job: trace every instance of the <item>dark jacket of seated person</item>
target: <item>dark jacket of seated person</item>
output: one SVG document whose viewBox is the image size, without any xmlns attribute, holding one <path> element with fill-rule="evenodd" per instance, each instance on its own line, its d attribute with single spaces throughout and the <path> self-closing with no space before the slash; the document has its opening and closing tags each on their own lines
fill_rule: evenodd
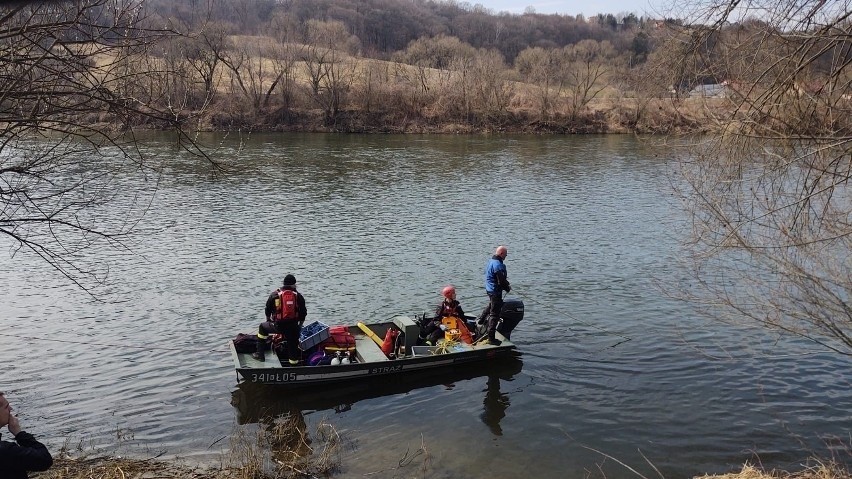
<svg viewBox="0 0 852 479">
<path fill-rule="evenodd" d="M 9 431 L 14 437 L 14 441 L 0 440 L 0 479 L 28 479 L 28 471 L 44 471 L 51 467 L 53 460 L 51 454 L 45 446 L 35 439 L 33 435 L 22 430 L 19 422 L 16 416 L 12 415 L 12 408 L 2 392 L 0 392 L 0 427 L 7 426 Z"/>
</svg>

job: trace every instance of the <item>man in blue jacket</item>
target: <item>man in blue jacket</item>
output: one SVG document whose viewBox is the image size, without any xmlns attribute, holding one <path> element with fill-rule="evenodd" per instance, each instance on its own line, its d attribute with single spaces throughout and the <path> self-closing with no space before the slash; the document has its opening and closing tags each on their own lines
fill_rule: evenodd
<svg viewBox="0 0 852 479">
<path fill-rule="evenodd" d="M 15 442 L 7 441 L 0 441 L 0 479 L 28 479 L 27 471 L 44 471 L 51 467 L 53 461 L 51 455 L 45 446 L 39 442 L 30 434 L 22 430 L 17 417 L 12 414 L 12 408 L 2 392 L 0 392 L 0 427 L 7 426 L 10 433 L 14 436 Z"/>
<path fill-rule="evenodd" d="M 507 255 L 507 248 L 501 245 L 497 247 L 494 254 L 486 265 L 485 272 L 485 288 L 489 298 L 489 303 L 483 311 L 478 320 L 481 323 L 487 320 L 487 344 L 500 345 L 502 341 L 496 340 L 495 335 L 503 305 L 503 291 L 510 292 L 511 287 L 507 279 L 507 270 L 504 264 L 504 261 Z"/>
</svg>

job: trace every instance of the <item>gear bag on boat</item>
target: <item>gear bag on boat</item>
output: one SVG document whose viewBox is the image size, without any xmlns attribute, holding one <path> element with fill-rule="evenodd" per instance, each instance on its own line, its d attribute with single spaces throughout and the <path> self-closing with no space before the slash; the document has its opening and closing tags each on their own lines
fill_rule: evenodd
<svg viewBox="0 0 852 479">
<path fill-rule="evenodd" d="M 257 349 L 257 343 L 258 339 L 256 334 L 249 334 L 239 333 L 233 340 L 234 347 L 237 353 L 254 353 Z"/>
<path fill-rule="evenodd" d="M 444 331 L 445 335 L 445 340 L 452 340 L 461 341 L 468 344 L 472 344 L 473 340 L 470 331 L 463 321 L 457 317 L 453 316 L 448 316 L 441 319 L 442 324 L 447 327 Z"/>
<path fill-rule="evenodd" d="M 355 351 L 355 338 L 349 331 L 348 327 L 344 326 L 331 326 L 329 330 L 330 337 L 319 344 L 319 348 L 324 351 L 329 351 L 333 352 L 340 351 L 350 352 Z"/>
</svg>

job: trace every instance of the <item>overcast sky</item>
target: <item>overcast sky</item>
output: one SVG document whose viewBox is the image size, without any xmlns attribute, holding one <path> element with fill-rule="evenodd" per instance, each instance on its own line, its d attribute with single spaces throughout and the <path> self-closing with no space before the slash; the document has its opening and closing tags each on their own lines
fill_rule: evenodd
<svg viewBox="0 0 852 479">
<path fill-rule="evenodd" d="M 533 7 L 537 13 L 547 14 L 556 13 L 575 16 L 581 13 L 587 17 L 593 16 L 599 13 L 610 13 L 615 15 L 621 13 L 633 13 L 639 16 L 646 16 L 659 17 L 663 15 L 662 10 L 667 0 L 533 0 L 465 0 L 472 5 L 480 4 L 496 13 L 506 11 L 512 13 L 523 13 L 528 6 Z"/>
</svg>

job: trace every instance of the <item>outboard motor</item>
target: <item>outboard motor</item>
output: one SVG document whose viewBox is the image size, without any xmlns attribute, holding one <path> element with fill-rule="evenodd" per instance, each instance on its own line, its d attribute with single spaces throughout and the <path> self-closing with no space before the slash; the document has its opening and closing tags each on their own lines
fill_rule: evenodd
<svg viewBox="0 0 852 479">
<path fill-rule="evenodd" d="M 522 300 L 518 299 L 512 299 L 504 302 L 500 317 L 500 321 L 497 327 L 497 331 L 507 339 L 510 339 L 511 333 L 523 318 L 524 314 L 524 305 Z"/>
<path fill-rule="evenodd" d="M 510 339 L 510 335 L 517 325 L 523 319 L 524 311 L 524 306 L 523 301 L 517 299 L 505 300 L 501 311 L 500 320 L 497 326 L 497 331 L 507 339 Z M 476 337 L 483 337 L 487 332 L 487 322 L 482 324 L 478 324 L 474 321 L 468 322 L 470 331 L 476 331 Z"/>
</svg>

